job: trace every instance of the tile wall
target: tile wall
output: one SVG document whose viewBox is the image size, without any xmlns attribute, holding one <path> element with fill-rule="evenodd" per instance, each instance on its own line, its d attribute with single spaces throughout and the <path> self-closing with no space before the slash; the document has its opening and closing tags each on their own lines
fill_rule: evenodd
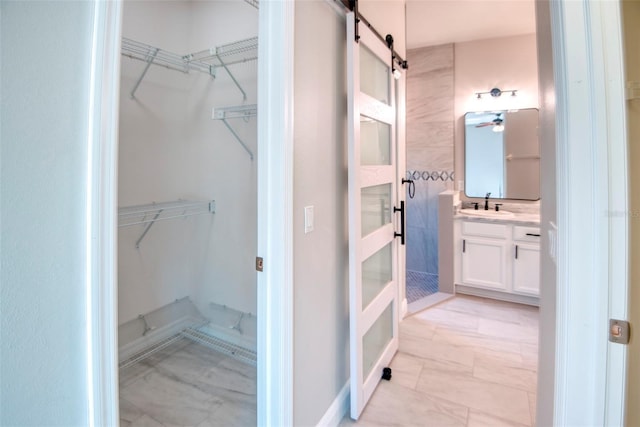
<svg viewBox="0 0 640 427">
<path fill-rule="evenodd" d="M 454 44 L 411 49 L 407 54 L 410 67 L 407 82 L 407 178 L 415 181 L 415 196 L 412 200 L 407 194 L 407 270 L 421 273 L 438 274 L 438 193 L 453 188 L 454 172 Z"/>
</svg>

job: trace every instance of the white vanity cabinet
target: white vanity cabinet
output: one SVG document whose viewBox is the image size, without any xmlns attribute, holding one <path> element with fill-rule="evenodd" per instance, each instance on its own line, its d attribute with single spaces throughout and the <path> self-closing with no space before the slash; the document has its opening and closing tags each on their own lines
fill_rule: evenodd
<svg viewBox="0 0 640 427">
<path fill-rule="evenodd" d="M 495 224 L 476 222 L 463 222 L 461 226 L 462 248 L 460 260 L 461 266 L 461 279 L 463 283 L 496 290 L 507 290 L 507 278 L 505 274 L 506 254 L 507 249 L 506 242 L 507 226 L 500 224 Z"/>
<path fill-rule="evenodd" d="M 539 272 L 540 258 L 539 227 L 525 226 L 512 223 L 478 220 L 467 220 L 459 217 L 454 224 L 455 246 L 455 287 L 457 292 L 536 305 L 538 301 L 540 276 Z"/>
<path fill-rule="evenodd" d="M 514 226 L 513 227 L 513 248 L 514 252 L 512 276 L 513 291 L 520 293 L 537 296 L 539 295 L 540 281 L 540 235 L 539 228 L 533 227 Z"/>
</svg>

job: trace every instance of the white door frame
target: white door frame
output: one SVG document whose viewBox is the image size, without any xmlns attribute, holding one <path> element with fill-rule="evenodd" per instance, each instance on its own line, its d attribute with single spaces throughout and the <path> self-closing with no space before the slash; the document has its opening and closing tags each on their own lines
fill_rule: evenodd
<svg viewBox="0 0 640 427">
<path fill-rule="evenodd" d="M 627 318 L 628 254 L 628 212 L 627 167 L 623 59 L 619 3 L 615 1 L 550 1 L 556 91 L 557 131 L 556 135 L 558 242 L 555 390 L 541 390 L 541 393 L 554 392 L 554 425 L 623 425 L 625 392 L 626 347 L 608 342 L 608 318 L 613 317 L 623 319 Z"/>
<path fill-rule="evenodd" d="M 91 66 L 89 96 L 88 127 L 86 221 L 86 272 L 87 362 L 88 426 L 119 425 L 117 319 L 117 187 L 118 136 L 122 2 L 93 0 L 94 15 L 91 45 Z"/>
<path fill-rule="evenodd" d="M 293 426 L 293 172 L 294 78 L 294 0 L 261 0 L 259 14 L 258 125 L 258 254 L 264 258 L 264 272 L 258 275 L 258 426 Z"/>
<path fill-rule="evenodd" d="M 293 425 L 293 218 L 293 90 L 294 0 L 261 0 L 259 14 L 259 61 L 258 84 L 259 90 L 258 145 L 258 255 L 265 259 L 264 272 L 258 275 L 258 425 Z M 86 208 L 87 236 L 86 280 L 87 354 L 87 387 L 89 399 L 88 426 L 119 425 L 117 338 L 117 187 L 118 133 L 122 0 L 105 1 L 93 0 L 94 7 L 89 122 L 87 197 Z"/>
<path fill-rule="evenodd" d="M 400 79 L 393 79 L 396 86 L 395 94 L 396 110 L 396 142 L 397 190 L 396 199 L 400 204 L 400 201 L 405 201 L 405 216 L 408 204 L 406 198 L 408 187 L 402 183 L 402 179 L 407 178 L 406 173 L 406 84 L 407 74 L 406 70 L 399 68 L 400 75 Z M 399 245 L 397 259 L 397 279 L 398 283 L 399 323 L 408 314 L 408 305 L 406 295 L 406 245 Z"/>
</svg>

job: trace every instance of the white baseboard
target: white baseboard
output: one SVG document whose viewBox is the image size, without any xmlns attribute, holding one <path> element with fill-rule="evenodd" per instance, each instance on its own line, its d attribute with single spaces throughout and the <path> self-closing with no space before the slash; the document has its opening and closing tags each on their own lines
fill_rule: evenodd
<svg viewBox="0 0 640 427">
<path fill-rule="evenodd" d="M 488 298 L 534 306 L 539 306 L 539 297 L 515 294 L 478 288 L 456 284 L 455 289 L 456 293 Z"/>
<path fill-rule="evenodd" d="M 414 302 L 410 303 L 408 306 L 409 315 L 413 314 L 438 304 L 448 299 L 452 298 L 455 294 L 451 294 L 442 292 L 437 292 L 433 294 Z"/>
<path fill-rule="evenodd" d="M 408 303 L 406 298 L 405 298 L 401 301 L 400 312 L 400 320 L 404 319 L 407 316 L 408 312 Z"/>
<path fill-rule="evenodd" d="M 350 380 L 348 380 L 330 406 L 320 421 L 318 422 L 317 427 L 337 427 L 340 423 L 349 409 L 350 399 Z"/>
</svg>

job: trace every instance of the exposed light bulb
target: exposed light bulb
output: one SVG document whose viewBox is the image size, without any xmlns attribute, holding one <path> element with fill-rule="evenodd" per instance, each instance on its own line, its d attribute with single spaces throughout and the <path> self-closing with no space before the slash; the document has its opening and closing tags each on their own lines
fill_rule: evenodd
<svg viewBox="0 0 640 427">
<path fill-rule="evenodd" d="M 402 76 L 401 72 L 397 69 L 393 69 L 393 75 L 396 80 L 399 80 L 401 77 Z"/>
<path fill-rule="evenodd" d="M 493 132 L 503 132 L 504 130 L 504 125 L 500 124 L 496 124 L 493 128 Z"/>
</svg>

